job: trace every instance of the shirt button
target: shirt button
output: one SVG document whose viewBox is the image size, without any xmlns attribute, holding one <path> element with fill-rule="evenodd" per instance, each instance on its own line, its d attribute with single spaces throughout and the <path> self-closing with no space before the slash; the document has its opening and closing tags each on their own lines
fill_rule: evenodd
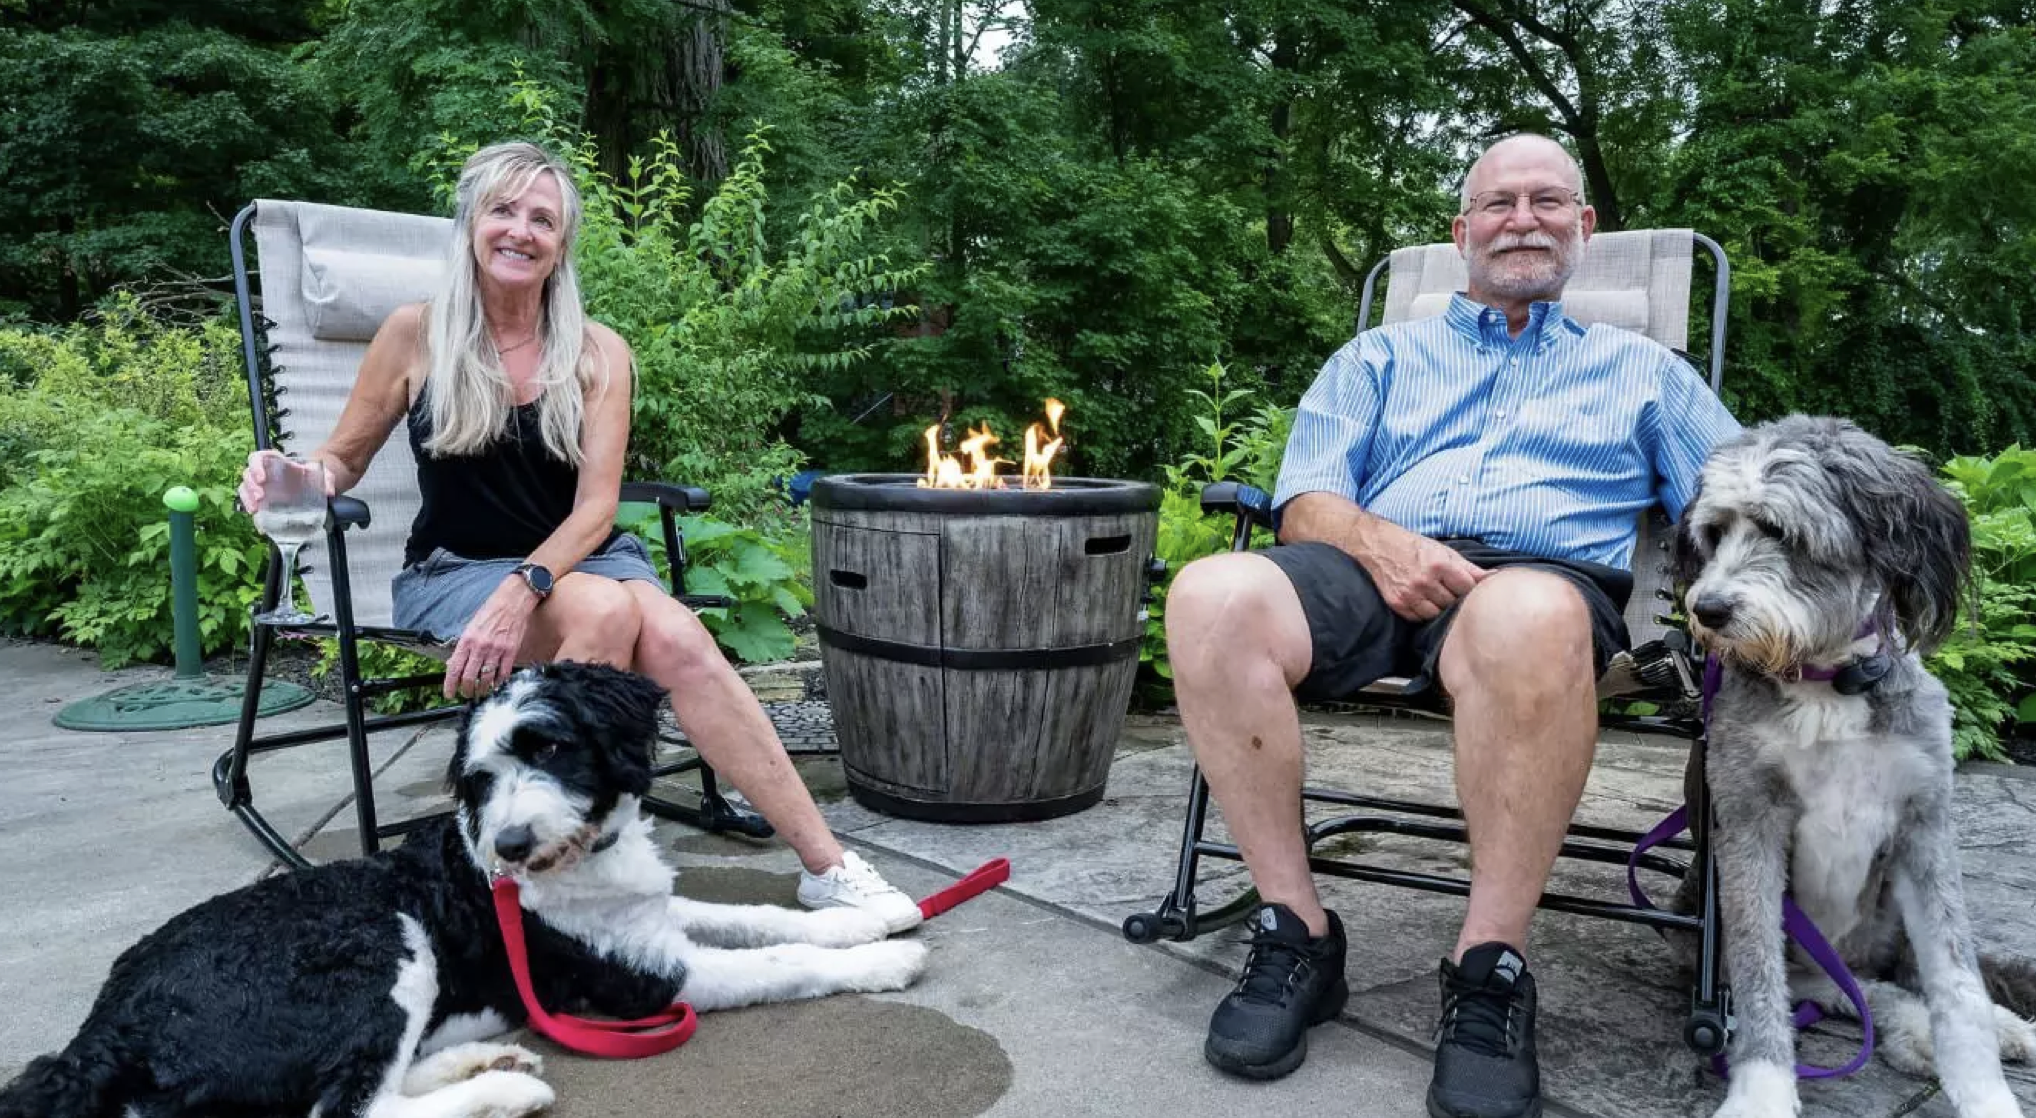
<svg viewBox="0 0 2036 1118">
<path fill-rule="evenodd" d="M 1470 477 L 1467 475 L 1460 475 L 1457 480 L 1460 485 L 1467 485 L 1470 481 Z"/>
<path fill-rule="evenodd" d="M 1521 364 L 1520 360 L 1517 356 L 1510 359 L 1510 364 L 1516 368 Z"/>
<path fill-rule="evenodd" d="M 1495 418 L 1504 419 L 1507 413 L 1504 409 L 1495 410 Z"/>
</svg>

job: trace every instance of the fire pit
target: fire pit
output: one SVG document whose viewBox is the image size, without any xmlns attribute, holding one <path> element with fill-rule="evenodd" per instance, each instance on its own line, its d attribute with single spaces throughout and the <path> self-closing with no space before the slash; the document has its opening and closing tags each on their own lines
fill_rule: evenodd
<svg viewBox="0 0 2036 1118">
<path fill-rule="evenodd" d="M 822 659 L 849 789 L 858 802 L 885 813 L 935 821 L 1000 822 L 1049 818 L 1083 809 L 1100 800 L 1137 671 L 1143 596 L 1154 548 L 1160 490 L 1145 483 L 1041 476 L 1042 488 L 927 488 L 917 474 L 860 474 L 823 477 L 812 490 L 813 568 Z"/>
</svg>

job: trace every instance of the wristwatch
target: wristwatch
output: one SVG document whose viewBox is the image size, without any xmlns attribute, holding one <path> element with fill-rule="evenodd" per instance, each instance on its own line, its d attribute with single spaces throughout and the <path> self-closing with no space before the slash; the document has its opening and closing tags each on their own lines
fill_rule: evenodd
<svg viewBox="0 0 2036 1118">
<path fill-rule="evenodd" d="M 529 562 L 525 562 L 513 569 L 513 574 L 521 577 L 541 602 L 547 599 L 554 589 L 555 579 L 551 572 L 544 566 Z"/>
</svg>

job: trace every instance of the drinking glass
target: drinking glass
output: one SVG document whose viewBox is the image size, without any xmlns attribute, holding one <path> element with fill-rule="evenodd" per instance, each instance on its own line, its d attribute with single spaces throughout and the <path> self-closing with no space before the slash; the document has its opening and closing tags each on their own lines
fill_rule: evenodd
<svg viewBox="0 0 2036 1118">
<path fill-rule="evenodd" d="M 263 501 L 253 517 L 257 528 L 276 546 L 283 561 L 280 597 L 277 608 L 254 616 L 255 623 L 273 625 L 298 625 L 316 622 L 317 616 L 297 609 L 294 597 L 295 559 L 300 548 L 320 536 L 326 528 L 328 513 L 323 462 L 292 457 L 272 456 L 263 458 Z"/>
</svg>

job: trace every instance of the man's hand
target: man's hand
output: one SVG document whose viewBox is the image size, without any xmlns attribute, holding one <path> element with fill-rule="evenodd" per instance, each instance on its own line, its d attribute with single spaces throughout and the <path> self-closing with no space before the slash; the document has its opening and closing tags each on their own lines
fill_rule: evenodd
<svg viewBox="0 0 2036 1118">
<path fill-rule="evenodd" d="M 1373 518 L 1363 549 L 1355 556 L 1371 576 L 1386 604 L 1398 615 L 1412 621 L 1431 621 L 1459 600 L 1490 572 L 1471 563 L 1450 547 L 1385 521 Z"/>
<path fill-rule="evenodd" d="M 476 698 L 488 694 L 512 673 L 529 626 L 529 620 L 538 603 L 536 595 L 520 577 L 510 576 L 489 597 L 463 631 L 447 666 L 443 688 L 444 697 Z"/>
</svg>

